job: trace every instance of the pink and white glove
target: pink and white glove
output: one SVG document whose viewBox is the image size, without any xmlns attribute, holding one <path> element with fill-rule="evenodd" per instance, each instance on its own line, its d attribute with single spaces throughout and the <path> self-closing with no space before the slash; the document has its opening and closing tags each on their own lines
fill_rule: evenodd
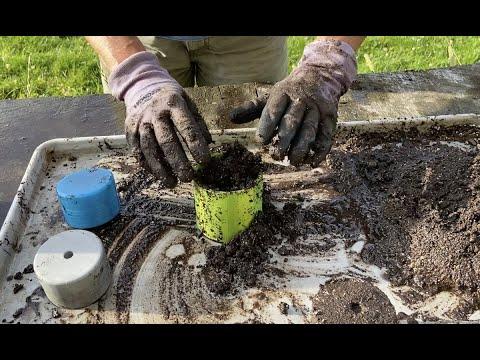
<svg viewBox="0 0 480 360">
<path fill-rule="evenodd" d="M 275 84 L 267 95 L 245 103 L 230 112 L 230 119 L 235 123 L 243 123 L 252 121 L 260 116 L 260 122 L 257 131 L 257 140 L 264 145 L 271 144 L 270 152 L 274 159 L 282 160 L 286 154 L 293 165 L 299 165 L 307 160 L 314 166 L 318 166 L 325 158 L 332 146 L 334 132 L 336 128 L 338 105 L 339 99 L 348 89 L 356 77 L 357 71 L 355 52 L 351 46 L 345 42 L 334 40 L 318 40 L 307 45 L 298 66 L 283 80 Z"/>
<path fill-rule="evenodd" d="M 202 118 L 192 114 L 193 107 L 179 83 L 169 75 L 168 71 L 161 67 L 155 55 L 145 51 L 130 56 L 117 66 L 109 77 L 109 86 L 114 97 L 125 102 L 127 117 L 126 115 L 125 129 L 127 141 L 135 153 L 140 156 L 142 162 L 160 181 L 166 187 L 176 186 L 177 178 L 185 183 L 193 178 L 193 170 L 177 134 L 184 140 L 194 160 L 201 164 L 206 164 L 210 160 L 208 145 L 212 138 Z"/>
</svg>

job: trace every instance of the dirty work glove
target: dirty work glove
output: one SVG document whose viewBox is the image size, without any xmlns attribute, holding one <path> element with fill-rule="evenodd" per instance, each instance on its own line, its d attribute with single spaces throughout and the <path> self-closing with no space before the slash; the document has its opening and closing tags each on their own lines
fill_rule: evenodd
<svg viewBox="0 0 480 360">
<path fill-rule="evenodd" d="M 139 156 L 143 163 L 160 181 L 166 187 L 176 186 L 177 178 L 185 183 L 193 178 L 193 170 L 179 139 L 178 135 L 184 140 L 194 160 L 201 164 L 208 162 L 209 158 L 208 142 L 211 142 L 211 137 L 205 124 L 201 118 L 193 116 L 183 89 L 160 65 L 154 54 L 144 51 L 132 55 L 117 66 L 109 77 L 109 86 L 114 97 L 125 102 L 127 117 L 126 115 L 125 129 L 127 141 L 135 153 Z"/>
<path fill-rule="evenodd" d="M 325 158 L 331 148 L 337 120 L 338 103 L 339 99 L 347 90 L 355 78 L 357 69 L 355 52 L 351 46 L 344 42 L 333 40 L 318 40 L 307 45 L 297 68 L 287 77 L 273 86 L 267 95 L 245 103 L 231 111 L 230 116 L 231 121 L 235 123 L 245 123 L 261 117 L 257 131 L 257 140 L 263 145 L 271 144 L 270 151 L 273 158 L 281 161 L 287 154 L 291 164 L 296 165 L 308 161 L 314 166 L 318 166 Z"/>
</svg>

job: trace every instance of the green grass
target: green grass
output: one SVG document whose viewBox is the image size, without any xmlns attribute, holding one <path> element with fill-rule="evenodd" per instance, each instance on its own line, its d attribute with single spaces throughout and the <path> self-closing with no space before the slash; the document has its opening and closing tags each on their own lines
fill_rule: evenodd
<svg viewBox="0 0 480 360">
<path fill-rule="evenodd" d="M 0 37 L 0 99 L 10 99 L 47 96 L 71 96 L 101 93 L 102 89 L 97 59 L 94 53 L 82 37 Z M 417 70 L 461 64 L 470 64 L 480 61 L 480 37 L 435 37 L 376 36 L 367 38 L 358 53 L 358 65 L 359 73 Z M 291 70 L 301 56 L 304 46 L 315 37 L 289 37 L 289 64 Z"/>
<path fill-rule="evenodd" d="M 480 61 L 480 37 L 462 36 L 455 37 L 437 36 L 373 36 L 366 39 L 359 50 L 357 56 L 359 73 L 384 72 L 411 70 L 422 70 L 432 68 L 471 64 Z M 291 69 L 301 56 L 304 46 L 315 38 L 313 37 L 291 37 L 289 41 L 289 63 Z"/>
<path fill-rule="evenodd" d="M 82 37 L 42 37 L 33 36 L 29 37 L 0 37 L 0 76 L 2 80 L 0 84 L 0 98 L 7 99 L 46 96 L 75 96 L 102 92 L 98 61 L 93 51 Z"/>
</svg>

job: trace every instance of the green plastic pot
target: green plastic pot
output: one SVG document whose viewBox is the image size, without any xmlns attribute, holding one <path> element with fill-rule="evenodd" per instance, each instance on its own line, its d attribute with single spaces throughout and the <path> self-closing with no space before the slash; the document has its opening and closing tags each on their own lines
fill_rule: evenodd
<svg viewBox="0 0 480 360">
<path fill-rule="evenodd" d="M 240 233 L 249 227 L 258 212 L 262 211 L 263 181 L 262 174 L 256 180 L 254 186 L 244 189 L 232 191 L 218 191 L 202 187 L 194 181 L 193 184 L 197 226 L 202 232 L 208 238 L 218 242 L 227 243 Z"/>
</svg>

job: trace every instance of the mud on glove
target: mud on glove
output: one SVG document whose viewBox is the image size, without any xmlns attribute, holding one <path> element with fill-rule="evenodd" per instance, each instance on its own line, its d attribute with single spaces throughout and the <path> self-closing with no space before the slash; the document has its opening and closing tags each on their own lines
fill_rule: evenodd
<svg viewBox="0 0 480 360">
<path fill-rule="evenodd" d="M 297 165 L 308 161 L 314 166 L 318 166 L 325 158 L 332 146 L 334 132 L 336 127 L 339 98 L 346 92 L 356 77 L 357 69 L 355 52 L 351 46 L 345 42 L 334 40 L 318 40 L 307 45 L 298 66 L 283 80 L 275 84 L 271 89 L 268 96 L 263 96 L 245 103 L 231 111 L 230 116 L 231 121 L 235 123 L 243 123 L 252 121 L 260 116 L 260 120 L 257 132 L 257 140 L 263 145 L 271 144 L 270 151 L 273 159 L 282 160 L 286 154 L 293 165 Z"/>
<path fill-rule="evenodd" d="M 160 181 L 165 187 L 172 187 L 176 185 L 178 179 L 185 182 L 191 180 L 193 176 L 193 170 L 180 141 L 178 135 L 184 140 L 194 160 L 201 164 L 209 162 L 209 153 L 208 144 L 212 139 L 203 120 L 198 115 L 194 116 L 191 110 L 192 105 L 180 84 L 170 76 L 168 72 L 161 67 L 155 55 L 149 52 L 143 51 L 130 56 L 117 66 L 109 77 L 109 86 L 114 97 L 125 102 L 126 110 L 125 132 L 128 144 L 140 158 L 142 162 Z"/>
</svg>

